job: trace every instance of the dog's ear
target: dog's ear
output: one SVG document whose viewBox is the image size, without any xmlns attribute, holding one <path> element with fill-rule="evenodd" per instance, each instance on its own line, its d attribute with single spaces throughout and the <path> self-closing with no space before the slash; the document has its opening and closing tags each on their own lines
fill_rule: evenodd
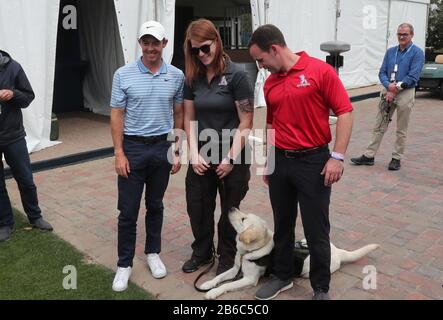
<svg viewBox="0 0 443 320">
<path fill-rule="evenodd" d="M 257 230 L 252 226 L 250 226 L 239 235 L 239 241 L 240 241 L 246 244 L 250 244 L 252 242 L 256 240 L 257 236 Z"/>
</svg>

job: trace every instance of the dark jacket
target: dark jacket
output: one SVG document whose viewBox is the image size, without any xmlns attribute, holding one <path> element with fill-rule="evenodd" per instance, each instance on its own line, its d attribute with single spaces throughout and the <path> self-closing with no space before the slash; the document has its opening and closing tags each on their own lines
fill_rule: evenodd
<svg viewBox="0 0 443 320">
<path fill-rule="evenodd" d="M 14 95 L 10 101 L 0 101 L 1 112 L 0 117 L 0 146 L 4 146 L 12 143 L 26 136 L 23 124 L 23 120 L 21 108 L 26 108 L 34 99 L 35 95 L 23 69 L 20 64 L 12 59 L 8 53 L 0 50 L 0 90 L 7 89 L 13 91 Z"/>
</svg>

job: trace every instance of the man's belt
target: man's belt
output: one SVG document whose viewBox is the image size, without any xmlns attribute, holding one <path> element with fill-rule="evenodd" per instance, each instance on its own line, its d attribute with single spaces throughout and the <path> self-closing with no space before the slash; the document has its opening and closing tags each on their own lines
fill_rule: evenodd
<svg viewBox="0 0 443 320">
<path fill-rule="evenodd" d="M 287 158 L 300 158 L 305 156 L 323 152 L 328 151 L 329 149 L 327 144 L 320 146 L 311 148 L 296 150 L 288 150 L 282 149 L 275 147 L 276 151 L 282 154 Z"/>
<path fill-rule="evenodd" d="M 128 135 L 124 135 L 124 139 L 136 141 L 145 143 L 146 144 L 151 144 L 155 143 L 159 141 L 163 141 L 167 140 L 168 134 L 162 134 L 164 135 L 154 136 L 140 136 Z"/>
</svg>

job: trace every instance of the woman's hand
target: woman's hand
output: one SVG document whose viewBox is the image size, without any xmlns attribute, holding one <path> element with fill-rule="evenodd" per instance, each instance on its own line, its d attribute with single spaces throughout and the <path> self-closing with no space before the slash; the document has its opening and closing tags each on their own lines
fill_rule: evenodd
<svg viewBox="0 0 443 320">
<path fill-rule="evenodd" d="M 217 176 L 218 174 L 219 179 L 223 179 L 225 177 L 233 170 L 234 166 L 233 164 L 230 164 L 229 160 L 226 158 L 225 157 L 217 167 L 216 172 Z"/>
<path fill-rule="evenodd" d="M 191 158 L 191 165 L 192 163 L 193 170 L 196 174 L 201 176 L 205 174 L 205 173 L 209 168 L 210 167 L 200 154 L 199 154 Z"/>
</svg>

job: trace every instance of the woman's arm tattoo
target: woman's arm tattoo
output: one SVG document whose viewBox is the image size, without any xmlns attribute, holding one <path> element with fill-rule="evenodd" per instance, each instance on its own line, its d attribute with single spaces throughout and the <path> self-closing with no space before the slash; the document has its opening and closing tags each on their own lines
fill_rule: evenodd
<svg viewBox="0 0 443 320">
<path fill-rule="evenodd" d="M 249 99 L 245 99 L 238 101 L 240 111 L 243 112 L 253 112 L 254 108 L 253 99 L 251 98 Z"/>
</svg>

